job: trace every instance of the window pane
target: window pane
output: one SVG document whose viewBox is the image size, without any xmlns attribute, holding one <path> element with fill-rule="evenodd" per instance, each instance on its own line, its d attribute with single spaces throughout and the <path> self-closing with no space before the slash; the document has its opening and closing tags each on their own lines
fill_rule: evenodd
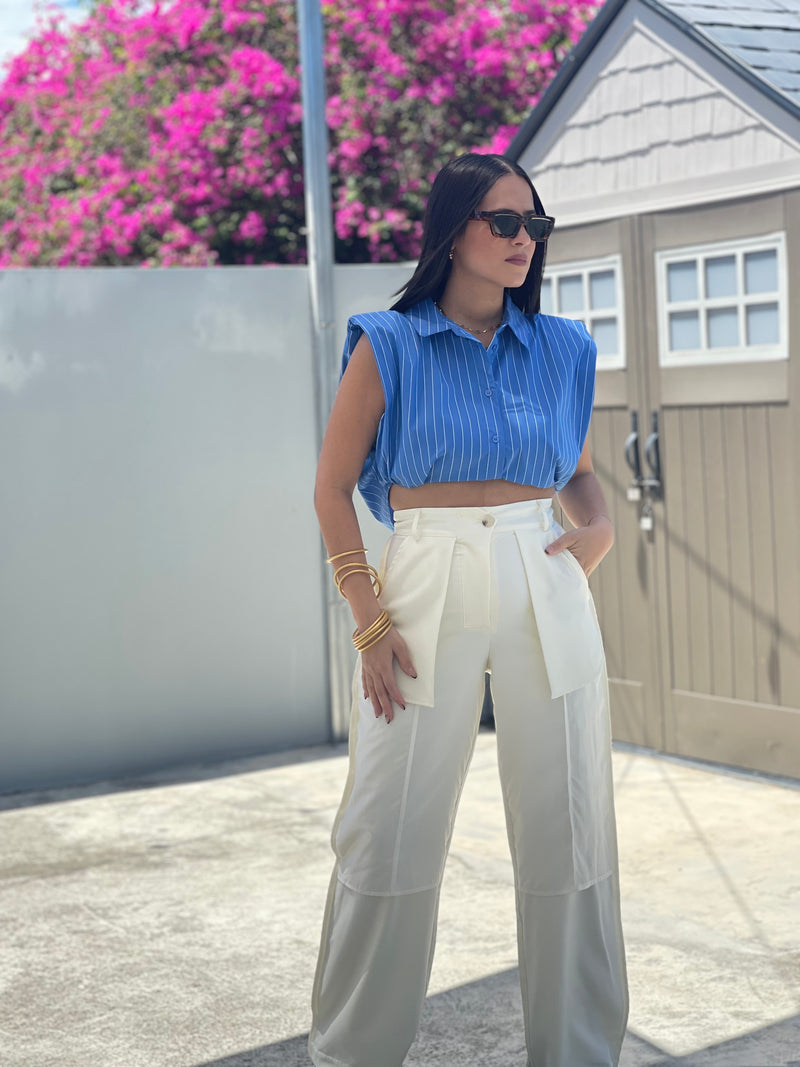
<svg viewBox="0 0 800 1067">
<path fill-rule="evenodd" d="M 776 292 L 778 288 L 777 265 L 777 254 L 775 250 L 749 253 L 745 255 L 745 287 L 747 293 Z"/>
<path fill-rule="evenodd" d="M 739 346 L 738 313 L 737 308 L 728 308 L 712 309 L 707 312 L 708 344 L 710 348 L 729 347 Z"/>
<path fill-rule="evenodd" d="M 607 356 L 617 355 L 619 351 L 617 321 L 616 317 L 605 318 L 592 320 L 590 331 L 596 343 L 598 355 Z"/>
<path fill-rule="evenodd" d="M 558 279 L 559 310 L 561 314 L 578 311 L 582 311 L 585 306 L 583 292 L 583 277 L 579 274 L 566 276 Z"/>
<path fill-rule="evenodd" d="M 553 314 L 552 299 L 552 287 L 550 279 L 542 281 L 541 292 L 541 312 L 545 314 Z"/>
<path fill-rule="evenodd" d="M 669 313 L 670 350 L 675 351 L 700 349 L 699 317 L 696 311 Z"/>
<path fill-rule="evenodd" d="M 697 275 L 697 264 L 695 260 L 668 264 L 668 297 L 670 302 L 689 300 L 696 300 L 698 296 Z"/>
<path fill-rule="evenodd" d="M 612 308 L 616 306 L 616 295 L 615 276 L 613 270 L 590 273 L 590 305 L 593 309 Z"/>
<path fill-rule="evenodd" d="M 778 308 L 777 302 L 750 306 L 746 310 L 747 334 L 747 345 L 768 344 L 776 344 L 779 340 L 779 331 Z"/>
<path fill-rule="evenodd" d="M 706 287 L 706 297 L 711 298 L 737 296 L 736 263 L 734 255 L 708 258 L 705 263 Z"/>
</svg>

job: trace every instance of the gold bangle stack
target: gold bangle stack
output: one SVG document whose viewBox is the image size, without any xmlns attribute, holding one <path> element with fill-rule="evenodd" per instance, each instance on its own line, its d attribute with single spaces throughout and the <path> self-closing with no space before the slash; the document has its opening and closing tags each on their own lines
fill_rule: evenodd
<svg viewBox="0 0 800 1067">
<path fill-rule="evenodd" d="M 392 626 L 392 622 L 385 608 L 375 621 L 360 634 L 357 628 L 353 633 L 353 642 L 357 651 L 362 652 L 378 642 L 388 631 Z M 376 568 L 364 562 L 344 563 L 334 570 L 334 579 L 340 594 L 344 596 L 341 586 L 343 582 L 351 573 L 368 573 L 372 579 L 375 595 L 379 597 L 382 587 Z M 332 563 L 344 557 L 367 552 L 365 548 L 353 549 L 327 558 L 327 561 Z"/>
<path fill-rule="evenodd" d="M 344 580 L 352 574 L 357 573 L 366 573 L 371 577 L 374 591 L 376 596 L 380 595 L 382 587 L 377 570 L 373 566 L 369 565 L 365 561 L 345 563 L 336 568 L 333 576 L 339 592 L 344 597 L 341 586 Z M 365 548 L 355 550 L 350 550 L 327 558 L 327 562 L 333 562 L 343 557 L 366 552 Z"/>
<path fill-rule="evenodd" d="M 392 626 L 392 622 L 385 608 L 378 617 L 367 629 L 360 633 L 357 628 L 353 634 L 353 643 L 358 652 L 362 652 L 378 642 L 388 631 Z"/>
</svg>

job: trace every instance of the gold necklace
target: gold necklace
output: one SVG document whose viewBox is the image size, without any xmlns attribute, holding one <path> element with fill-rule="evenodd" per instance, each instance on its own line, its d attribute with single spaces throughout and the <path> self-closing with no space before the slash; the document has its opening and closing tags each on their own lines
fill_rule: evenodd
<svg viewBox="0 0 800 1067">
<path fill-rule="evenodd" d="M 448 318 L 458 326 L 466 330 L 471 333 L 479 335 L 483 335 L 498 329 L 502 323 L 502 320 L 496 324 L 480 330 L 471 328 L 465 325 L 460 323 L 453 319 L 445 313 L 437 301 L 434 301 L 436 307 L 442 315 Z"/>
</svg>

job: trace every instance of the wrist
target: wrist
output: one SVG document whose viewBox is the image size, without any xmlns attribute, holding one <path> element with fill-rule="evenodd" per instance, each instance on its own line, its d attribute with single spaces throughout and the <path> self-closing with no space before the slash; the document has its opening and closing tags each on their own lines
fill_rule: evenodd
<svg viewBox="0 0 800 1067">
<path fill-rule="evenodd" d="M 615 539 L 615 534 L 613 526 L 609 517 L 604 514 L 598 514 L 588 521 L 587 527 L 591 527 L 593 531 L 597 531 L 594 536 L 598 544 L 603 545 L 605 551 L 611 548 Z"/>
<path fill-rule="evenodd" d="M 368 575 L 361 573 L 351 575 L 342 585 L 342 592 L 349 605 L 354 620 L 359 631 L 365 630 L 378 618 L 382 609 L 371 580 Z"/>
</svg>

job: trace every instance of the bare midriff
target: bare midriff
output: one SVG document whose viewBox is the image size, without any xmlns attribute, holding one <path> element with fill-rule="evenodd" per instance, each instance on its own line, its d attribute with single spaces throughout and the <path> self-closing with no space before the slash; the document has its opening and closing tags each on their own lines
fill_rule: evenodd
<svg viewBox="0 0 800 1067">
<path fill-rule="evenodd" d="M 500 479 L 484 481 L 430 483 L 411 488 L 392 484 L 389 494 L 389 503 L 393 510 L 421 507 L 468 507 L 492 506 L 534 499 L 553 498 L 555 491 L 553 487 L 545 488 L 519 484 Z"/>
</svg>

